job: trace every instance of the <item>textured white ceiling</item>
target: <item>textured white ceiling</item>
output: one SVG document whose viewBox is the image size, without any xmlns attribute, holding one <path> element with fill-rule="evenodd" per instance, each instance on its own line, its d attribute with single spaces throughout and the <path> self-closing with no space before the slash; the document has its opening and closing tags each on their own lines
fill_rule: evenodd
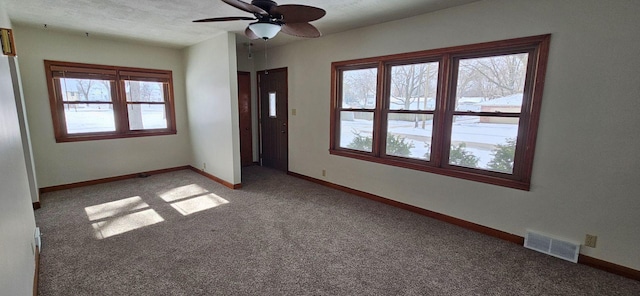
<svg viewBox="0 0 640 296">
<path fill-rule="evenodd" d="M 242 33 L 250 21 L 235 21 L 219 23 L 192 23 L 192 20 L 213 17 L 236 16 L 253 16 L 248 13 L 230 6 L 219 0 L 183 0 L 179 1 L 169 0 L 0 0 L 5 2 L 6 9 L 12 22 L 17 24 L 44 28 L 45 23 L 49 30 L 63 30 L 103 37 L 129 39 L 154 43 L 174 47 L 184 47 L 200 42 L 226 31 Z M 312 23 L 325 35 L 365 26 L 399 19 L 478 1 L 480 0 L 280 0 L 277 4 L 300 4 L 319 7 L 327 10 L 327 16 Z M 281 34 L 269 41 L 273 46 L 301 39 Z M 238 43 L 249 41 L 243 37 L 238 37 Z"/>
</svg>

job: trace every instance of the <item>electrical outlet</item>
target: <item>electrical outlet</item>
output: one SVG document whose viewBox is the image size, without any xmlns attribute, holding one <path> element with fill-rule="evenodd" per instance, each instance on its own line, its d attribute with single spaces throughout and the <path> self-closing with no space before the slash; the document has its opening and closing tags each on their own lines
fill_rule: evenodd
<svg viewBox="0 0 640 296">
<path fill-rule="evenodd" d="M 585 242 L 584 245 L 588 247 L 595 248 L 596 246 L 597 241 L 597 237 L 596 235 L 586 234 L 585 238 Z"/>
<path fill-rule="evenodd" d="M 297 110 L 296 109 L 292 109 L 292 114 L 294 117 L 297 113 Z"/>
<path fill-rule="evenodd" d="M 326 176 L 326 170 L 323 169 L 322 171 L 322 175 L 323 177 Z"/>
<path fill-rule="evenodd" d="M 34 253 L 35 253 L 35 249 L 41 250 L 42 248 L 42 235 L 39 227 L 37 227 L 35 228 L 34 237 L 34 242 L 32 242 L 32 248 Z"/>
</svg>

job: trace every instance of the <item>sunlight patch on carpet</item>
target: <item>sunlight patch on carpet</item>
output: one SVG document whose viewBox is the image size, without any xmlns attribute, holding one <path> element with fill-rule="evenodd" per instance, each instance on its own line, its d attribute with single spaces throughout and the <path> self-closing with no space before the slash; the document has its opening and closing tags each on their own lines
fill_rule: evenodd
<svg viewBox="0 0 640 296">
<path fill-rule="evenodd" d="M 185 216 L 198 212 L 216 207 L 230 202 L 215 194 L 211 193 L 206 195 L 200 196 L 177 202 L 171 204 L 172 207 Z"/>
<path fill-rule="evenodd" d="M 204 194 L 210 192 L 202 187 L 196 184 L 187 185 L 178 187 L 158 193 L 158 196 L 166 202 L 172 202 L 178 200 L 196 196 Z"/>
<path fill-rule="evenodd" d="M 137 229 L 164 221 L 164 220 L 154 209 L 149 209 L 143 211 L 130 214 L 99 222 L 93 223 L 92 226 L 94 230 L 96 239 L 102 239 L 117 235 Z"/>
<path fill-rule="evenodd" d="M 119 215 L 125 213 L 146 208 L 150 206 L 142 200 L 140 196 L 135 196 L 133 197 L 127 198 L 92 206 L 86 207 L 85 211 L 90 221 L 94 221 Z"/>
</svg>

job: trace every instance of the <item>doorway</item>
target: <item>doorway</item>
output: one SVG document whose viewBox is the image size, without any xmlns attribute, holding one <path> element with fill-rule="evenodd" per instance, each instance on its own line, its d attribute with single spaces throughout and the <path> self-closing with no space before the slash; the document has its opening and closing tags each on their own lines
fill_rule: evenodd
<svg viewBox="0 0 640 296">
<path fill-rule="evenodd" d="M 237 72 L 238 88 L 238 97 L 239 119 L 240 146 L 241 166 L 248 166 L 253 164 L 252 133 L 252 120 L 251 97 L 251 80 L 249 72 Z"/>
<path fill-rule="evenodd" d="M 258 96 L 260 109 L 261 139 L 261 165 L 283 171 L 288 171 L 288 102 L 287 67 L 264 71 L 257 72 L 258 84 Z"/>
</svg>

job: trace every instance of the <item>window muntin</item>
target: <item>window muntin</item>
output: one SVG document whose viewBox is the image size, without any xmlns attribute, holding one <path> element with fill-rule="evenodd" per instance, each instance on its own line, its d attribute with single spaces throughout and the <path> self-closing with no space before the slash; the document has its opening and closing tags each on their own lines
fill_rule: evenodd
<svg viewBox="0 0 640 296">
<path fill-rule="evenodd" d="M 512 175 L 513 167 L 513 161 L 515 154 L 515 147 L 519 125 L 518 118 L 510 118 L 490 116 L 454 116 L 454 123 L 452 127 L 451 138 L 451 143 L 449 151 L 449 164 L 454 165 L 506 173 Z"/>
<path fill-rule="evenodd" d="M 64 109 L 64 113 L 67 133 L 71 135 L 74 134 L 96 133 L 105 132 L 116 132 L 115 121 L 115 116 L 112 104 L 102 104 L 84 103 L 82 104 L 65 104 Z"/>
<path fill-rule="evenodd" d="M 339 71 L 340 89 L 342 100 L 340 105 L 338 117 L 340 138 L 339 147 L 369 153 L 373 153 L 374 125 L 374 118 L 375 110 L 378 106 L 378 87 L 377 78 L 378 70 L 375 65 L 361 65 L 356 67 L 343 69 Z"/>
<path fill-rule="evenodd" d="M 372 152 L 373 134 L 374 127 L 373 124 L 373 112 L 365 112 L 343 111 L 340 114 L 340 122 L 341 138 L 340 147 L 363 151 L 368 152 Z"/>
<path fill-rule="evenodd" d="M 124 80 L 127 109 L 130 130 L 167 129 L 167 114 L 165 104 L 167 100 L 166 93 L 167 85 L 161 81 L 150 81 Z"/>
<path fill-rule="evenodd" d="M 385 66 L 388 71 L 389 80 L 385 107 L 382 111 L 382 116 L 386 118 L 385 125 L 386 136 L 384 155 L 429 161 L 431 153 L 433 122 L 435 111 L 438 86 L 439 61 L 419 61 L 410 63 L 396 64 L 389 64 Z"/>
<path fill-rule="evenodd" d="M 375 109 L 376 105 L 377 79 L 377 68 L 373 67 L 367 67 L 369 68 L 357 69 L 350 69 L 342 71 L 342 104 L 343 108 L 348 109 Z"/>
<path fill-rule="evenodd" d="M 171 79 L 171 71 L 129 68 L 50 61 L 45 61 L 56 142 L 62 142 L 118 138 L 125 137 L 176 134 Z"/>
<path fill-rule="evenodd" d="M 385 151 L 386 155 L 418 159 L 428 161 L 430 160 L 433 125 L 433 115 L 427 114 L 416 114 L 400 113 L 402 114 L 390 113 L 387 123 Z M 409 121 L 405 120 L 408 118 L 415 118 Z"/>
<path fill-rule="evenodd" d="M 513 175 L 520 119 L 523 115 L 522 110 L 529 58 L 529 52 L 504 53 L 495 53 L 490 56 L 453 58 L 455 76 L 455 107 L 453 111 L 448 113 L 447 120 L 451 128 L 451 132 L 449 136 L 448 165 L 452 165 Z"/>
<path fill-rule="evenodd" d="M 331 153 L 338 155 L 431 172 L 525 190 L 529 188 L 536 132 L 550 35 L 543 35 L 509 40 L 343 62 L 334 62 L 332 66 L 335 72 L 333 84 Z M 353 104 L 354 89 L 359 89 L 358 84 L 349 82 L 364 81 L 358 73 L 364 69 L 376 74 L 376 78 L 370 77 L 367 81 L 375 81 L 376 99 L 377 104 L 367 109 L 361 104 Z M 348 132 L 351 116 L 346 111 L 365 112 L 370 119 L 367 123 L 369 138 L 356 138 L 362 145 L 355 147 L 353 133 Z M 366 88 L 373 89 L 371 82 Z M 379 99 L 378 92 L 385 95 Z"/>
<path fill-rule="evenodd" d="M 389 110 L 427 110 L 431 111 L 435 110 L 435 101 L 437 89 L 439 62 L 416 63 L 391 66 L 389 105 Z"/>
<path fill-rule="evenodd" d="M 524 91 L 529 53 L 516 53 L 514 54 L 495 55 L 487 57 L 458 59 L 456 87 L 455 111 L 505 112 L 510 113 L 520 113 L 522 104 L 522 95 Z"/>
<path fill-rule="evenodd" d="M 107 79 L 91 79 L 75 78 L 73 77 L 84 76 L 70 73 L 68 78 L 63 71 L 62 76 L 54 78 L 58 86 L 57 93 L 62 99 L 62 108 L 64 111 L 64 121 L 67 133 L 72 134 L 94 133 L 105 132 L 116 132 L 114 109 L 111 97 L 111 92 L 113 80 Z"/>
</svg>

